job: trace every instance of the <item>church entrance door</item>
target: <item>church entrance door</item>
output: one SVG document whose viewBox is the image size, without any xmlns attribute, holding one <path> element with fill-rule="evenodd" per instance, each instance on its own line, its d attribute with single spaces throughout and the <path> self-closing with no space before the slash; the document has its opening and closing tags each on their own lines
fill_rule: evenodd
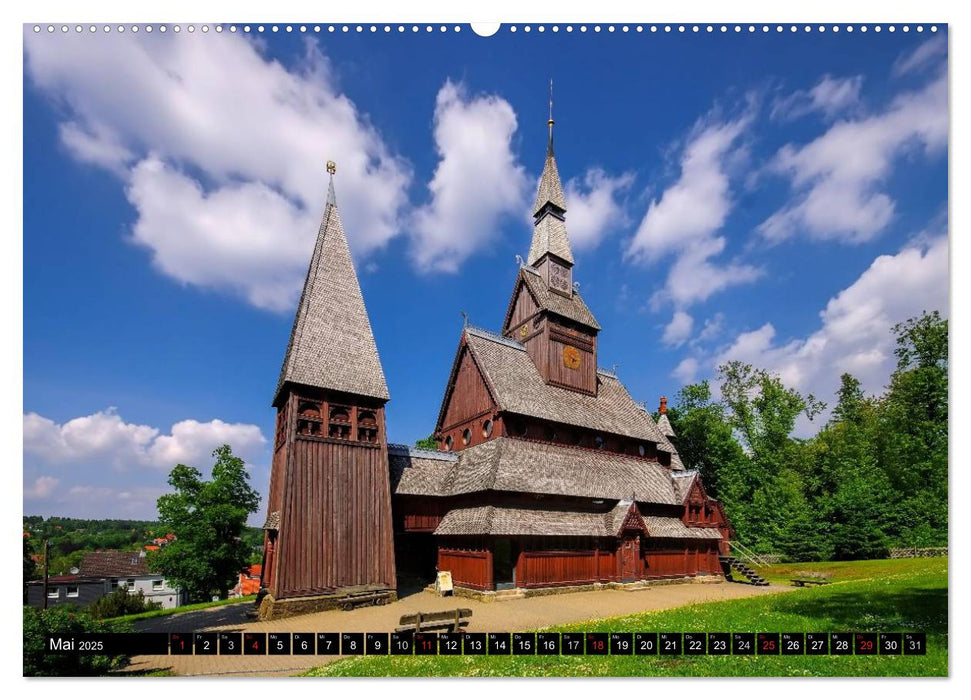
<svg viewBox="0 0 971 700">
<path fill-rule="evenodd" d="M 622 538 L 621 545 L 621 580 L 624 582 L 631 582 L 637 580 L 637 561 L 639 554 L 640 544 L 638 535 L 626 535 Z"/>
<path fill-rule="evenodd" d="M 493 557 L 493 569 L 495 588 L 497 590 L 505 590 L 516 588 L 515 577 L 515 570 L 512 544 L 509 539 L 502 539 L 494 540 Z"/>
</svg>

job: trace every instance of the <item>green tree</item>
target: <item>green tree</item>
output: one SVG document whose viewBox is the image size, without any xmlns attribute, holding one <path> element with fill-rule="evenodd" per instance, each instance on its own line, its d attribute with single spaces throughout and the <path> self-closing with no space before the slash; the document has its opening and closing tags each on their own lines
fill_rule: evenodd
<svg viewBox="0 0 971 700">
<path fill-rule="evenodd" d="M 690 469 L 697 469 L 703 477 L 706 490 L 712 497 L 722 499 L 731 498 L 731 484 L 739 481 L 739 476 L 747 467 L 747 458 L 726 418 L 724 404 L 713 400 L 708 381 L 687 385 L 680 390 L 667 414 L 675 434 L 673 441 L 684 464 Z"/>
<path fill-rule="evenodd" d="M 948 321 L 934 311 L 895 325 L 897 367 L 881 405 L 880 415 L 881 429 L 877 444 L 883 469 L 892 487 L 900 496 L 896 509 L 899 525 L 893 536 L 898 544 L 911 546 L 920 542 L 937 545 L 947 544 L 948 512 L 947 493 L 948 459 Z"/>
<path fill-rule="evenodd" d="M 433 434 L 425 438 L 420 439 L 415 442 L 415 448 L 419 449 L 432 450 L 438 450 L 438 443 L 435 439 Z"/>
<path fill-rule="evenodd" d="M 210 481 L 204 481 L 198 469 L 180 464 L 173 469 L 167 481 L 176 492 L 161 496 L 157 503 L 160 522 L 166 530 L 175 533 L 176 540 L 150 555 L 149 565 L 188 593 L 191 600 L 202 601 L 215 593 L 225 599 L 229 589 L 238 579 L 238 573 L 245 568 L 251 551 L 242 538 L 248 516 L 258 509 L 260 497 L 248 483 L 249 477 L 242 459 L 234 456 L 228 444 L 213 451 L 215 460 Z"/>
</svg>

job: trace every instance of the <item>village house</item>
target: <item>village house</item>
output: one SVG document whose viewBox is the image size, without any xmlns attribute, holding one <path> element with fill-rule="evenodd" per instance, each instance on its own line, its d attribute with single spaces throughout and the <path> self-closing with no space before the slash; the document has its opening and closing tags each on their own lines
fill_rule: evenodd
<svg viewBox="0 0 971 700">
<path fill-rule="evenodd" d="M 162 575 L 149 571 L 144 552 L 118 551 L 110 550 L 85 554 L 76 573 L 65 575 L 49 577 L 46 595 L 48 607 L 61 604 L 71 604 L 83 607 L 103 596 L 122 588 L 133 594 L 142 593 L 146 600 L 160 603 L 163 609 L 174 608 L 185 604 L 187 599 L 184 593 L 167 582 Z M 43 607 L 45 593 L 43 580 L 28 582 L 28 604 L 37 607 Z"/>
</svg>

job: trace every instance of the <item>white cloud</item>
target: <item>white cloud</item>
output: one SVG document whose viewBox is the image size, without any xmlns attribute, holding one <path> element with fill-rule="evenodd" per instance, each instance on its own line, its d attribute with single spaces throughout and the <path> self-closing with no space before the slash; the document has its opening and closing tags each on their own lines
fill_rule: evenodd
<svg viewBox="0 0 971 700">
<path fill-rule="evenodd" d="M 751 120 L 751 113 L 730 122 L 703 122 L 696 126 L 685 147 L 680 162 L 680 178 L 651 203 L 626 251 L 626 258 L 636 261 L 654 262 L 667 255 L 675 255 L 675 263 L 671 266 L 664 288 L 656 293 L 652 301 L 655 307 L 668 299 L 680 308 L 705 299 L 730 286 L 749 282 L 761 274 L 757 268 L 736 262 L 720 263 L 712 259 L 724 252 L 727 239 L 716 234 L 723 226 L 733 206 L 728 169 L 738 140 Z"/>
<path fill-rule="evenodd" d="M 700 366 L 698 359 L 689 356 L 684 358 L 675 368 L 672 372 L 672 376 L 678 379 L 684 384 L 690 384 L 694 382 L 697 376 Z"/>
<path fill-rule="evenodd" d="M 512 139 L 517 127 L 516 115 L 509 103 L 495 95 L 469 97 L 462 86 L 447 80 L 437 95 L 434 119 L 434 137 L 440 160 L 429 186 L 432 201 L 415 212 L 412 236 L 412 255 L 420 270 L 455 272 L 465 259 L 488 244 L 498 230 L 497 222 L 505 214 L 518 214 L 525 208 L 528 183 L 524 168 L 517 162 L 512 150 Z"/>
<path fill-rule="evenodd" d="M 627 223 L 627 218 L 621 205 L 616 199 L 633 184 L 634 177 L 632 173 L 625 173 L 613 178 L 600 168 L 589 168 L 582 179 L 574 178 L 567 182 L 565 190 L 566 203 L 568 207 L 567 219 L 571 243 L 578 249 L 592 249 L 610 232 L 611 227 L 616 229 Z"/>
<path fill-rule="evenodd" d="M 939 34 L 917 46 L 913 51 L 902 55 L 895 61 L 892 71 L 895 76 L 901 76 L 918 72 L 937 65 L 942 57 L 947 55 L 947 41 L 944 35 Z"/>
<path fill-rule="evenodd" d="M 722 333 L 725 319 L 724 313 L 718 312 L 711 317 L 706 319 L 703 327 L 697 338 L 700 341 L 708 341 L 718 337 Z"/>
<path fill-rule="evenodd" d="M 135 240 L 151 249 L 156 267 L 180 282 L 238 293 L 258 307 L 280 310 L 294 304 L 324 204 L 326 187 L 325 162 L 330 158 L 338 162 L 337 193 L 350 244 L 358 257 L 380 247 L 399 232 L 399 221 L 411 175 L 408 166 L 392 154 L 377 131 L 338 87 L 327 60 L 309 40 L 301 64 L 291 69 L 263 55 L 260 42 L 230 32 L 217 36 L 182 36 L 155 34 L 60 35 L 55 38 L 25 30 L 26 73 L 37 88 L 63 106 L 62 143 L 78 159 L 123 175 L 136 214 Z M 176 194 L 179 210 L 167 199 Z"/>
<path fill-rule="evenodd" d="M 60 479 L 49 476 L 38 476 L 29 487 L 25 485 L 24 494 L 24 499 L 44 499 L 50 497 L 56 487 L 60 483 Z"/>
<path fill-rule="evenodd" d="M 662 338 L 662 342 L 669 347 L 677 347 L 683 344 L 689 337 L 693 328 L 694 320 L 690 315 L 683 311 L 677 309 L 669 323 L 665 328 Z"/>
<path fill-rule="evenodd" d="M 61 424 L 33 412 L 23 415 L 24 453 L 50 465 L 75 468 L 96 464 L 107 464 L 119 469 L 145 466 L 168 470 L 180 462 L 196 466 L 204 471 L 211 459 L 211 451 L 223 444 L 230 444 L 236 455 L 248 460 L 259 455 L 266 442 L 258 426 L 248 424 L 230 424 L 217 419 L 204 423 L 193 420 L 184 420 L 172 426 L 170 434 L 164 436 L 158 428 L 124 422 L 114 408 L 72 419 Z"/>
<path fill-rule="evenodd" d="M 834 78 L 826 74 L 815 86 L 808 90 L 799 90 L 785 97 L 776 100 L 770 114 L 770 118 L 784 120 L 795 119 L 816 112 L 822 113 L 825 117 L 830 119 L 859 105 L 863 76 L 856 76 L 845 78 Z"/>
<path fill-rule="evenodd" d="M 739 334 L 731 345 L 720 352 L 714 361 L 714 366 L 730 360 L 740 360 L 777 373 L 787 385 L 812 394 L 831 404 L 842 372 L 850 372 L 860 380 L 866 392 L 881 393 L 895 365 L 892 325 L 927 311 L 938 310 L 948 315 L 948 243 L 946 234 L 929 238 L 920 237 L 896 254 L 879 256 L 855 282 L 830 299 L 820 316 L 821 327 L 807 337 L 778 341 L 775 327 L 769 322 L 755 330 Z"/>
<path fill-rule="evenodd" d="M 837 239 L 849 242 L 866 241 L 876 236 L 889 224 L 895 212 L 895 202 L 879 188 L 890 174 L 895 159 L 916 147 L 929 153 L 940 152 L 947 144 L 948 121 L 946 76 L 941 74 L 921 90 L 900 94 L 883 112 L 852 121 L 840 121 L 815 140 L 803 146 L 788 144 L 779 150 L 772 165 L 773 169 L 789 178 L 795 194 L 794 200 L 773 214 L 757 228 L 768 241 L 776 242 L 801 232 L 815 239 Z"/>
</svg>

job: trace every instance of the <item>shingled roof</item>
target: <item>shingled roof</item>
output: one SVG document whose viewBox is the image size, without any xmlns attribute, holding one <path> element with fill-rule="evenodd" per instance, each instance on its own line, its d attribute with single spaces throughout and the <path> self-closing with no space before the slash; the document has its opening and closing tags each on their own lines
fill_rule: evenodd
<svg viewBox="0 0 971 700">
<path fill-rule="evenodd" d="M 552 146 L 552 140 L 550 140 L 544 167 L 539 184 L 533 210 L 534 217 L 549 203 L 564 212 L 567 208 Z"/>
<path fill-rule="evenodd" d="M 326 206 L 293 325 L 290 339 L 274 397 L 274 406 L 281 398 L 281 392 L 287 382 L 388 400 L 389 395 L 381 364 L 338 210 L 331 180 Z"/>
<path fill-rule="evenodd" d="M 144 557 L 140 556 L 139 552 L 110 550 L 101 552 L 91 552 L 84 555 L 79 567 L 79 575 L 83 577 L 125 577 L 150 575 L 151 573 Z"/>
<path fill-rule="evenodd" d="M 570 297 L 550 290 L 548 286 L 538 271 L 531 267 L 522 267 L 522 276 L 528 288 L 536 300 L 539 307 L 599 331 L 601 327 L 581 297 L 578 291 L 574 289 Z"/>
<path fill-rule="evenodd" d="M 659 537 L 685 539 L 721 539 L 721 532 L 716 528 L 708 528 L 688 527 L 677 517 L 644 516 L 649 537 Z"/>
<path fill-rule="evenodd" d="M 546 254 L 550 253 L 568 263 L 574 263 L 572 252 L 567 232 L 565 221 L 549 212 L 535 223 L 533 236 L 527 261 L 529 265 L 534 265 Z"/>
<path fill-rule="evenodd" d="M 402 445 L 388 444 L 391 492 L 400 495 L 440 495 L 441 488 L 458 460 L 456 453 L 417 449 Z"/>
<path fill-rule="evenodd" d="M 604 537 L 615 534 L 607 531 L 604 513 L 544 509 L 499 507 L 485 506 L 453 509 L 446 514 L 435 531 L 434 535 L 507 535 L 584 536 Z"/>
<path fill-rule="evenodd" d="M 675 433 L 666 413 L 662 412 L 657 422 L 657 426 L 666 437 L 676 437 Z"/>
<path fill-rule="evenodd" d="M 523 415 L 657 443 L 660 450 L 669 451 L 673 449 L 641 406 L 634 402 L 617 377 L 603 371 L 598 373 L 599 388 L 595 397 L 546 384 L 524 346 L 512 340 L 470 327 L 466 329 L 467 343 L 501 410 Z"/>
<path fill-rule="evenodd" d="M 454 461 L 389 452 L 392 492 L 397 495 L 449 496 L 488 491 L 496 491 L 570 496 L 610 500 L 632 499 L 640 502 L 680 505 L 683 499 L 677 495 L 669 470 L 655 462 L 607 452 L 507 438 L 497 438 L 455 453 Z"/>
</svg>

